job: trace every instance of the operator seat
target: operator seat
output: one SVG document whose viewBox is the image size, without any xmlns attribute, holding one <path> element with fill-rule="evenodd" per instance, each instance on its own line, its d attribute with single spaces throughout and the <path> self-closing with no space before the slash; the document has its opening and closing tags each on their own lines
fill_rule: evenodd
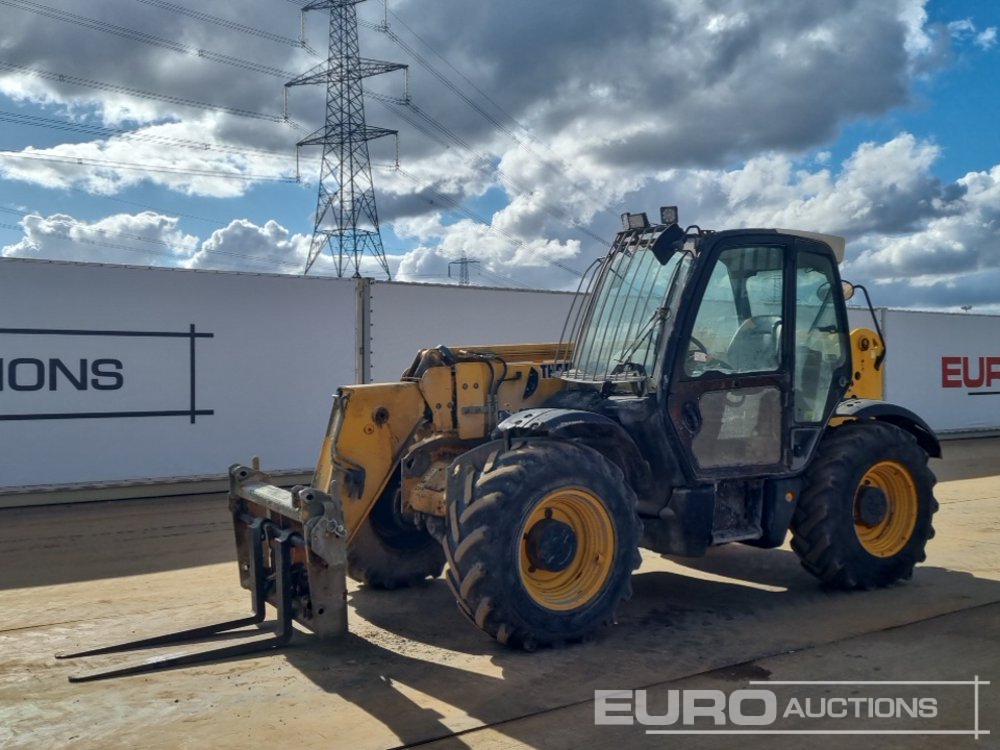
<svg viewBox="0 0 1000 750">
<path fill-rule="evenodd" d="M 737 372 L 773 371 L 778 369 L 780 362 L 782 319 L 780 315 L 759 315 L 746 319 L 736 331 L 727 349 L 726 360 Z"/>
</svg>

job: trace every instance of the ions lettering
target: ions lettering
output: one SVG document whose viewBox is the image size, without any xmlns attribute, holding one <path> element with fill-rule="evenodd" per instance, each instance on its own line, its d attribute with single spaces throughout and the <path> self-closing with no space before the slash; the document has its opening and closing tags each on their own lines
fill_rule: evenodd
<svg viewBox="0 0 1000 750">
<path fill-rule="evenodd" d="M 112 391 L 121 389 L 124 384 L 123 364 L 119 359 L 105 358 L 90 360 L 82 358 L 72 364 L 61 359 L 14 358 L 8 360 L 0 359 L 0 391 L 56 391 L 60 389 L 71 388 L 81 392 L 90 389 L 101 391 Z"/>
</svg>

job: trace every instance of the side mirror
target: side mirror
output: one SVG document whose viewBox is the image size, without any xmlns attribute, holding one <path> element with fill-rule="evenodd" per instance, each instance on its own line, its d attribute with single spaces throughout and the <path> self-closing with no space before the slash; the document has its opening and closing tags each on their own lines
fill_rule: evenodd
<svg viewBox="0 0 1000 750">
<path fill-rule="evenodd" d="M 845 301 L 849 300 L 854 296 L 855 290 L 855 286 L 850 282 L 842 281 L 842 294 Z M 822 283 L 816 290 L 816 295 L 820 301 L 826 301 L 830 292 L 830 283 Z"/>
</svg>

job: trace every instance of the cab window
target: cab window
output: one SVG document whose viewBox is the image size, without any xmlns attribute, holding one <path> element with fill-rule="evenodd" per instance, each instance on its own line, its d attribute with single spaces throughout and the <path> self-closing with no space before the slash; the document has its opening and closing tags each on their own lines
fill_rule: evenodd
<svg viewBox="0 0 1000 750">
<path fill-rule="evenodd" d="M 782 363 L 782 309 L 784 274 L 784 251 L 781 247 L 754 246 L 727 249 L 721 253 L 714 267 L 700 305 L 688 344 L 685 373 L 695 378 L 710 372 L 733 373 L 770 372 L 779 369 Z"/>
<path fill-rule="evenodd" d="M 796 286 L 796 342 L 794 380 L 795 420 L 801 423 L 818 423 L 823 420 L 835 371 L 844 363 L 846 354 L 843 347 L 843 337 L 838 318 L 834 295 L 838 290 L 832 260 L 827 256 L 810 252 L 800 252 L 797 257 Z"/>
</svg>

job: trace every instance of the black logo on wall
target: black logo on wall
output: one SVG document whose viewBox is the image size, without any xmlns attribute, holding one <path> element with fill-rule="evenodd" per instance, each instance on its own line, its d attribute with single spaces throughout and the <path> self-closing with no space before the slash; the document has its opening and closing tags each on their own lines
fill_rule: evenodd
<svg viewBox="0 0 1000 750">
<path fill-rule="evenodd" d="M 121 357 L 4 356 L 0 348 L 0 398 L 6 393 L 64 392 L 105 392 L 122 390 L 129 382 L 128 368 Z M 199 339 L 214 338 L 214 333 L 198 332 L 192 323 L 187 331 L 132 331 L 16 328 L 0 328 L 0 335 L 23 339 L 23 337 L 71 337 L 74 341 L 86 340 L 86 337 L 124 340 L 147 339 L 153 340 L 174 339 L 187 340 L 187 371 L 189 397 L 186 409 L 85 411 L 0 414 L 0 421 L 26 421 L 109 418 L 188 417 L 193 425 L 197 417 L 214 415 L 214 410 L 196 408 L 196 344 Z"/>
</svg>

